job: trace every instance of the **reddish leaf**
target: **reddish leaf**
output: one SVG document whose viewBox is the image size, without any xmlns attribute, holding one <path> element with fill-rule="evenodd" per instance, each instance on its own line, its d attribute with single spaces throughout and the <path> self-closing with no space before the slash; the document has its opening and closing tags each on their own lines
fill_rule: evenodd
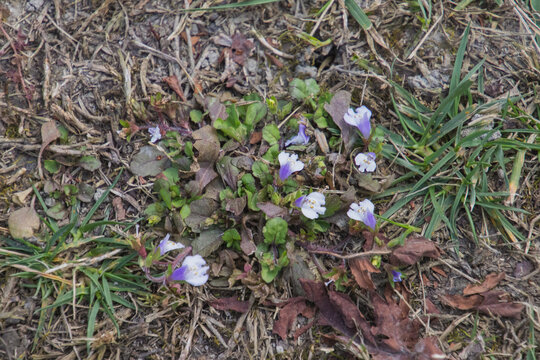
<svg viewBox="0 0 540 360">
<path fill-rule="evenodd" d="M 328 291 L 330 301 L 334 304 L 336 308 L 342 315 L 346 325 L 351 328 L 360 329 L 364 337 L 367 342 L 372 344 L 376 344 L 376 340 L 372 335 L 370 331 L 370 327 L 358 308 L 346 294 L 341 293 L 333 291 Z"/>
<path fill-rule="evenodd" d="M 214 179 L 219 175 L 213 170 L 213 163 L 205 162 L 204 163 L 200 163 L 200 168 L 196 175 L 195 181 L 197 182 L 198 186 L 198 193 L 200 194 L 205 187 Z"/>
<path fill-rule="evenodd" d="M 521 313 L 524 308 L 524 304 L 509 302 L 510 298 L 508 294 L 502 291 L 487 291 L 489 292 L 482 293 L 483 301 L 476 309 L 486 314 L 491 315 L 491 314 L 505 317 L 509 317 L 519 319 Z"/>
<path fill-rule="evenodd" d="M 274 322 L 273 330 L 272 332 L 280 336 L 284 340 L 286 340 L 288 332 L 290 331 L 294 322 L 298 315 L 302 313 L 306 310 L 307 306 L 304 298 L 300 297 L 296 297 L 288 300 L 287 304 L 279 311 L 279 316 L 278 320 Z"/>
<path fill-rule="evenodd" d="M 395 248 L 390 258 L 390 262 L 394 265 L 412 265 L 418 262 L 421 257 L 426 257 L 437 258 L 440 256 L 440 252 L 432 241 L 420 236 L 407 238 L 405 245 Z"/>
<path fill-rule="evenodd" d="M 223 119 L 227 119 L 228 115 L 226 111 L 226 107 L 222 104 L 220 103 L 219 99 L 215 98 L 207 97 L 211 100 L 207 100 L 207 106 L 210 118 L 212 121 L 212 125 L 215 120 L 219 118 Z"/>
<path fill-rule="evenodd" d="M 180 87 L 178 79 L 175 75 L 171 75 L 173 76 L 165 77 L 163 78 L 163 82 L 164 80 L 174 92 L 178 95 L 181 100 L 185 102 L 186 98 L 181 88 Z"/>
<path fill-rule="evenodd" d="M 366 258 L 355 258 L 349 261 L 349 265 L 352 273 L 357 283 L 361 288 L 369 290 L 374 290 L 375 286 L 371 278 L 371 273 L 379 273 L 380 271 L 372 265 L 370 261 Z"/>
<path fill-rule="evenodd" d="M 225 201 L 225 210 L 231 212 L 235 215 L 238 216 L 242 215 L 244 209 L 247 203 L 246 196 L 239 197 L 241 198 L 227 199 Z"/>
<path fill-rule="evenodd" d="M 492 289 L 501 281 L 505 278 L 505 273 L 501 273 L 497 274 L 492 272 L 491 274 L 487 275 L 485 280 L 479 285 L 475 285 L 469 284 L 463 291 L 463 295 L 469 295 L 482 293 Z"/>
<path fill-rule="evenodd" d="M 217 299 L 209 303 L 211 306 L 218 310 L 230 310 L 242 313 L 249 311 L 250 307 L 249 301 L 241 301 L 234 297 L 223 298 Z"/>
<path fill-rule="evenodd" d="M 286 219 L 285 218 L 287 217 L 288 213 L 287 209 L 276 205 L 270 202 L 265 202 L 263 203 L 257 203 L 257 207 L 259 207 L 265 214 L 267 216 L 270 218 L 278 217 Z"/>
<path fill-rule="evenodd" d="M 467 297 L 459 295 L 446 295 L 441 297 L 441 301 L 447 305 L 457 309 L 464 310 L 469 310 L 474 309 L 482 303 L 483 299 L 481 295 L 475 295 Z"/>
<path fill-rule="evenodd" d="M 432 336 L 427 338 L 420 339 L 418 343 L 415 345 L 414 350 L 416 356 L 415 359 L 421 360 L 444 359 L 446 358 L 445 354 L 438 348 L 437 342 L 437 338 Z"/>
<path fill-rule="evenodd" d="M 241 32 L 237 32 L 233 35 L 231 44 L 232 56 L 233 60 L 240 65 L 244 65 L 245 61 L 250 54 L 251 50 L 255 47 L 252 41 L 247 39 Z"/>
</svg>

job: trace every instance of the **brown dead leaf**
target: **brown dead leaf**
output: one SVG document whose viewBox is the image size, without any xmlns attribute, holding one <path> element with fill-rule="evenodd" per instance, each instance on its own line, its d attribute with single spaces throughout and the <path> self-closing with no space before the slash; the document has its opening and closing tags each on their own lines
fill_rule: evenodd
<svg viewBox="0 0 540 360">
<path fill-rule="evenodd" d="M 287 340 L 287 335 L 291 329 L 297 316 L 301 314 L 306 317 L 313 317 L 313 309 L 306 310 L 309 308 L 304 298 L 299 297 L 288 299 L 286 305 L 283 306 L 279 312 L 279 318 L 274 323 L 272 332 L 280 336 L 283 340 Z"/>
<path fill-rule="evenodd" d="M 178 78 L 174 75 L 171 76 L 162 78 L 164 82 L 165 81 L 172 90 L 178 95 L 181 100 L 185 102 L 186 98 L 179 84 Z"/>
<path fill-rule="evenodd" d="M 261 209 L 265 214 L 267 216 L 270 218 L 278 217 L 282 218 L 286 220 L 288 219 L 288 213 L 287 209 L 276 205 L 271 202 L 265 202 L 263 203 L 257 203 L 257 207 Z"/>
<path fill-rule="evenodd" d="M 217 159 L 219 154 L 220 148 L 220 144 L 217 133 L 216 129 L 209 125 L 207 125 L 195 131 L 192 134 L 194 141 L 195 139 L 194 146 L 199 153 L 196 159 L 200 162 L 205 162 L 214 163 Z"/>
<path fill-rule="evenodd" d="M 426 257 L 437 258 L 440 256 L 440 252 L 432 241 L 422 236 L 416 236 L 412 237 L 408 237 L 404 245 L 395 248 L 390 257 L 390 263 L 394 265 L 412 265 L 418 262 L 421 257 Z"/>
<path fill-rule="evenodd" d="M 258 131 L 257 132 L 253 132 L 250 137 L 249 143 L 252 145 L 260 142 L 262 138 L 262 132 Z"/>
<path fill-rule="evenodd" d="M 225 210 L 231 212 L 236 216 L 238 216 L 242 215 L 244 209 L 247 203 L 247 201 L 246 196 L 243 196 L 239 198 L 230 199 L 226 199 L 225 204 Z"/>
<path fill-rule="evenodd" d="M 332 291 L 328 291 L 329 298 L 336 308 L 342 315 L 346 325 L 351 328 L 360 329 L 364 337 L 367 342 L 372 344 L 376 344 L 376 340 L 372 335 L 370 331 L 370 327 L 358 308 L 346 294 L 338 292 Z"/>
<path fill-rule="evenodd" d="M 343 118 L 349 108 L 351 100 L 351 93 L 343 90 L 339 90 L 333 96 L 329 104 L 325 104 L 324 108 L 331 116 L 336 125 L 340 128 L 346 153 L 350 152 L 358 135 L 357 136 L 356 128 L 346 123 Z"/>
<path fill-rule="evenodd" d="M 126 216 L 126 212 L 123 206 L 122 198 L 119 197 L 115 197 L 112 201 L 113 208 L 115 209 L 116 215 L 116 219 L 117 221 L 121 221 L 125 220 Z"/>
<path fill-rule="evenodd" d="M 215 120 L 219 118 L 224 119 L 226 119 L 228 116 L 225 105 L 222 104 L 219 100 L 219 99 L 211 97 L 207 97 L 208 100 L 206 100 L 208 110 L 210 118 L 212 121 L 212 125 Z"/>
<path fill-rule="evenodd" d="M 483 293 L 494 288 L 501 281 L 505 278 L 505 273 L 501 273 L 497 274 L 492 272 L 491 274 L 487 275 L 485 280 L 479 285 L 475 285 L 471 284 L 467 285 L 463 292 L 464 295 L 469 295 Z"/>
<path fill-rule="evenodd" d="M 249 301 L 241 301 L 237 299 L 234 295 L 233 297 L 220 298 L 210 302 L 211 306 L 218 310 L 230 310 L 242 313 L 248 312 L 250 308 L 250 305 Z"/>
<path fill-rule="evenodd" d="M 38 157 L 38 172 L 42 180 L 43 178 L 43 174 L 41 164 L 41 160 L 44 149 L 51 143 L 60 137 L 60 133 L 56 126 L 55 121 L 50 121 L 43 124 L 41 128 L 42 145 L 39 152 Z"/>
<path fill-rule="evenodd" d="M 458 295 L 446 295 L 441 297 L 441 301 L 447 305 L 454 308 L 462 310 L 469 310 L 474 309 L 482 303 L 483 297 L 479 295 L 467 296 L 469 297 Z"/>
<path fill-rule="evenodd" d="M 36 212 L 33 208 L 29 207 L 23 207 L 11 213 L 8 219 L 8 226 L 10 234 L 14 238 L 28 238 L 33 236 L 35 231 L 39 230 L 40 224 L 40 219 Z"/>
<path fill-rule="evenodd" d="M 249 255 L 253 254 L 256 250 L 256 246 L 253 240 L 253 238 L 252 231 L 249 229 L 243 224 L 241 232 L 241 240 L 240 247 L 244 253 L 245 254 L 249 256 Z"/>
<path fill-rule="evenodd" d="M 358 285 L 362 288 L 368 290 L 375 290 L 375 286 L 371 278 L 371 273 L 379 273 L 380 271 L 372 265 L 370 261 L 366 258 L 354 258 L 349 261 L 349 265 L 352 273 Z"/>
<path fill-rule="evenodd" d="M 245 61 L 250 54 L 252 49 L 255 47 L 252 41 L 247 39 L 242 33 L 236 32 L 232 37 L 231 49 L 232 51 L 232 57 L 233 61 L 234 61 L 240 65 L 244 65 Z"/>
</svg>

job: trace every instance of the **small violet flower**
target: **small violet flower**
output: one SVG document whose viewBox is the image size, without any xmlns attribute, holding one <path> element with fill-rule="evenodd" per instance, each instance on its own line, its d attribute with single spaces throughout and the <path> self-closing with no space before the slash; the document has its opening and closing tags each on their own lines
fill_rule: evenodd
<svg viewBox="0 0 540 360">
<path fill-rule="evenodd" d="M 309 141 L 310 137 L 306 135 L 305 131 L 306 129 L 306 125 L 304 124 L 299 124 L 299 130 L 297 135 L 286 141 L 285 146 L 287 147 L 290 145 L 305 145 L 309 143 Z"/>
<path fill-rule="evenodd" d="M 391 270 L 391 271 L 393 278 L 393 282 L 401 282 L 402 280 L 402 273 L 400 272 L 395 270 Z"/>
<path fill-rule="evenodd" d="M 206 266 L 206 261 L 201 257 L 203 256 L 197 254 L 193 256 L 187 256 L 184 260 L 181 267 L 173 271 L 169 278 L 170 280 L 179 281 L 185 281 L 190 284 L 194 286 L 200 286 L 206 283 L 208 279 L 209 275 L 207 273 L 209 266 Z"/>
<path fill-rule="evenodd" d="M 294 154 L 290 154 L 283 151 L 278 155 L 278 159 L 280 164 L 279 176 L 282 181 L 286 180 L 292 173 L 300 171 L 304 168 L 304 164 L 298 160 L 298 155 Z"/>
<path fill-rule="evenodd" d="M 374 152 L 370 152 L 366 153 L 361 153 L 357 154 L 355 158 L 355 162 L 358 167 L 359 172 L 374 172 L 376 168 L 376 164 L 375 160 L 376 156 Z"/>
<path fill-rule="evenodd" d="M 301 208 L 303 215 L 310 219 L 316 219 L 320 215 L 324 214 L 326 210 L 325 206 L 325 198 L 323 194 L 319 192 L 313 192 L 306 196 L 302 196 L 298 198 L 295 202 L 296 206 Z"/>
<path fill-rule="evenodd" d="M 352 203 L 349 210 L 347 214 L 351 219 L 355 220 L 360 221 L 373 230 L 374 230 L 376 225 L 376 221 L 374 215 L 374 204 L 370 200 L 366 199 L 361 202 L 357 204 L 356 203 Z"/>
<path fill-rule="evenodd" d="M 152 136 L 150 142 L 153 143 L 161 139 L 161 131 L 158 125 L 154 128 L 149 128 L 148 130 L 151 136 Z"/>
<path fill-rule="evenodd" d="M 350 125 L 357 127 L 362 134 L 365 139 L 369 138 L 371 130 L 371 125 L 370 120 L 372 113 L 366 106 L 362 106 L 354 110 L 351 107 L 348 111 L 344 116 L 344 121 Z"/>
<path fill-rule="evenodd" d="M 171 234 L 167 234 L 158 246 L 158 247 L 160 251 L 160 255 L 162 256 L 168 252 L 172 250 L 184 248 L 185 246 L 179 242 L 174 242 L 170 240 L 169 241 L 170 235 Z"/>
</svg>

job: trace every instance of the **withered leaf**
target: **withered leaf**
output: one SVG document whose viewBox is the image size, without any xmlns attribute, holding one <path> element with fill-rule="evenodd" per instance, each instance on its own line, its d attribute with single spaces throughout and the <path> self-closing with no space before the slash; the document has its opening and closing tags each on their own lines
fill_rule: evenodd
<svg viewBox="0 0 540 360">
<path fill-rule="evenodd" d="M 33 236 L 35 231 L 39 230 L 40 224 L 40 220 L 36 212 L 33 208 L 29 207 L 23 207 L 11 213 L 8 219 L 8 226 L 10 234 L 14 238 L 27 238 Z"/>
<path fill-rule="evenodd" d="M 256 246 L 253 240 L 253 238 L 252 231 L 244 226 L 242 226 L 241 235 L 241 240 L 240 247 L 244 253 L 245 254 L 249 256 L 249 255 L 253 254 L 256 250 Z"/>
<path fill-rule="evenodd" d="M 233 158 L 228 156 L 224 156 L 217 162 L 217 170 L 223 181 L 226 185 L 230 187 L 233 191 L 237 191 L 238 176 L 240 172 L 238 168 L 233 164 Z"/>
<path fill-rule="evenodd" d="M 287 221 L 288 215 L 287 209 L 276 205 L 270 202 L 265 202 L 261 203 L 257 203 L 257 207 L 261 209 L 265 214 L 267 216 L 270 218 L 278 217 L 283 218 Z"/>
<path fill-rule="evenodd" d="M 250 54 L 252 49 L 255 47 L 252 41 L 247 39 L 242 33 L 236 32 L 232 37 L 231 49 L 232 51 L 232 59 L 240 65 L 244 65 L 245 61 Z"/>
<path fill-rule="evenodd" d="M 209 183 L 219 175 L 214 171 L 213 167 L 213 163 L 207 162 L 203 162 L 205 163 L 200 163 L 200 168 L 196 175 L 195 181 L 198 183 L 199 195 Z"/>
<path fill-rule="evenodd" d="M 369 325 L 363 316 L 355 303 L 353 303 L 349 296 L 343 293 L 332 291 L 328 291 L 330 301 L 334 304 L 336 308 L 342 315 L 346 325 L 351 328 L 360 329 L 364 337 L 367 342 L 372 344 L 376 344 L 376 340 L 371 334 Z"/>
<path fill-rule="evenodd" d="M 357 137 L 357 133 L 356 128 L 346 123 L 343 118 L 349 108 L 351 100 L 351 93 L 343 90 L 339 90 L 333 96 L 329 104 L 325 104 L 324 108 L 331 116 L 336 125 L 340 128 L 346 152 L 349 153 L 351 150 Z"/>
<path fill-rule="evenodd" d="M 426 257 L 437 258 L 440 256 L 440 252 L 432 241 L 422 236 L 412 236 L 407 238 L 404 245 L 395 248 L 390 257 L 390 263 L 394 265 L 412 265 L 418 262 L 421 257 Z"/>
<path fill-rule="evenodd" d="M 306 315 L 312 315 L 305 309 L 308 307 L 304 298 L 300 297 L 296 297 L 288 300 L 286 305 L 279 311 L 279 318 L 274 323 L 272 332 L 280 336 L 284 340 L 286 340 L 288 332 L 290 331 L 292 327 L 294 322 L 298 315 L 302 314 L 307 317 L 304 312 L 309 313 Z"/>
<path fill-rule="evenodd" d="M 198 162 L 202 163 L 204 162 L 208 162 L 213 164 L 217 159 L 219 154 L 220 148 L 220 144 L 217 133 L 216 129 L 209 125 L 207 125 L 193 132 L 192 136 L 195 141 L 194 146 L 199 153 L 197 157 Z"/>
<path fill-rule="evenodd" d="M 218 207 L 217 202 L 211 199 L 207 198 L 204 198 L 193 201 L 190 205 L 191 214 L 185 219 L 186 225 L 190 227 L 194 231 L 198 232 L 205 224 L 207 219 L 216 211 Z"/>
<path fill-rule="evenodd" d="M 443 296 L 441 299 L 444 303 L 452 307 L 462 310 L 476 310 L 489 315 L 494 315 L 506 317 L 519 318 L 521 313 L 524 308 L 524 305 L 512 302 L 510 302 L 508 294 L 502 291 L 489 291 L 482 293 L 469 296 L 451 295 Z"/>
<path fill-rule="evenodd" d="M 44 149 L 52 142 L 60 137 L 60 133 L 54 121 L 48 121 L 42 125 L 41 129 L 42 145 L 39 152 L 38 157 L 38 171 L 41 179 L 43 179 L 43 174 L 41 166 L 41 160 Z"/>
<path fill-rule="evenodd" d="M 164 82 L 165 81 L 174 92 L 178 95 L 181 100 L 185 102 L 186 98 L 179 84 L 178 78 L 174 75 L 171 76 L 162 78 Z"/>
<path fill-rule="evenodd" d="M 371 278 L 371 273 L 379 273 L 380 271 L 372 265 L 368 259 L 364 258 L 354 258 L 349 261 L 349 265 L 352 273 L 357 283 L 361 288 L 369 290 L 374 290 L 375 286 Z"/>
<path fill-rule="evenodd" d="M 218 310 L 230 310 L 242 313 L 246 313 L 250 309 L 250 305 L 249 301 L 241 301 L 237 299 L 234 295 L 233 297 L 220 298 L 210 302 L 211 306 Z"/>
<path fill-rule="evenodd" d="M 211 121 L 212 119 L 212 124 L 217 118 L 225 119 L 229 116 L 228 115 L 226 111 L 226 107 L 216 98 L 211 98 L 209 97 L 208 106 L 208 110 Z"/>
<path fill-rule="evenodd" d="M 454 308 L 462 310 L 469 310 L 474 309 L 482 303 L 483 297 L 479 295 L 468 296 L 454 295 L 445 295 L 441 297 L 441 301 L 447 305 Z"/>
<path fill-rule="evenodd" d="M 246 196 L 243 196 L 239 198 L 229 199 L 226 200 L 225 210 L 228 211 L 232 212 L 234 215 L 239 216 L 242 214 L 247 202 Z"/>
<path fill-rule="evenodd" d="M 505 273 L 501 273 L 497 274 L 492 272 L 491 274 L 487 275 L 485 280 L 479 285 L 473 285 L 471 284 L 467 285 L 463 292 L 464 295 L 469 295 L 482 293 L 492 289 L 501 281 L 505 278 Z"/>
</svg>

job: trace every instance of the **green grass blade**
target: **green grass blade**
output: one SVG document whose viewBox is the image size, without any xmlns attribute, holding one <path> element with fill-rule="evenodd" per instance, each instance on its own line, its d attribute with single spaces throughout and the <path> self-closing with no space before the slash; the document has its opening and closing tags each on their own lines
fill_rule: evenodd
<svg viewBox="0 0 540 360">
<path fill-rule="evenodd" d="M 468 41 L 468 37 L 470 30 L 470 22 L 466 28 L 464 32 L 457 52 L 453 70 L 450 83 L 449 90 L 451 92 L 456 89 L 458 84 L 460 81 L 463 62 L 464 57 Z M 457 113 L 459 102 L 459 97 L 456 97 L 454 103 L 455 113 Z"/>
<path fill-rule="evenodd" d="M 371 28 L 372 24 L 371 22 L 365 13 L 359 6 L 356 2 L 355 0 L 345 0 L 345 5 L 347 9 L 349 12 L 360 25 L 364 30 L 368 30 Z"/>
<path fill-rule="evenodd" d="M 414 192 L 419 189 L 439 171 L 443 166 L 447 165 L 450 161 L 454 160 L 456 156 L 454 152 L 449 152 L 430 169 L 415 185 L 411 191 Z"/>
<path fill-rule="evenodd" d="M 88 315 L 87 338 L 89 339 L 93 338 L 95 327 L 96 319 L 100 309 L 100 303 L 99 301 L 95 301 L 93 305 L 91 307 L 90 311 Z M 90 354 L 91 346 L 91 340 L 87 340 L 87 350 L 88 354 Z"/>
<path fill-rule="evenodd" d="M 97 210 L 101 204 L 107 197 L 110 192 L 114 187 L 118 181 L 123 172 L 122 168 L 119 173 L 113 182 L 102 195 L 90 210 L 86 216 L 83 220 L 80 226 L 81 227 L 83 227 L 88 224 L 88 223 L 93 215 Z"/>
</svg>

